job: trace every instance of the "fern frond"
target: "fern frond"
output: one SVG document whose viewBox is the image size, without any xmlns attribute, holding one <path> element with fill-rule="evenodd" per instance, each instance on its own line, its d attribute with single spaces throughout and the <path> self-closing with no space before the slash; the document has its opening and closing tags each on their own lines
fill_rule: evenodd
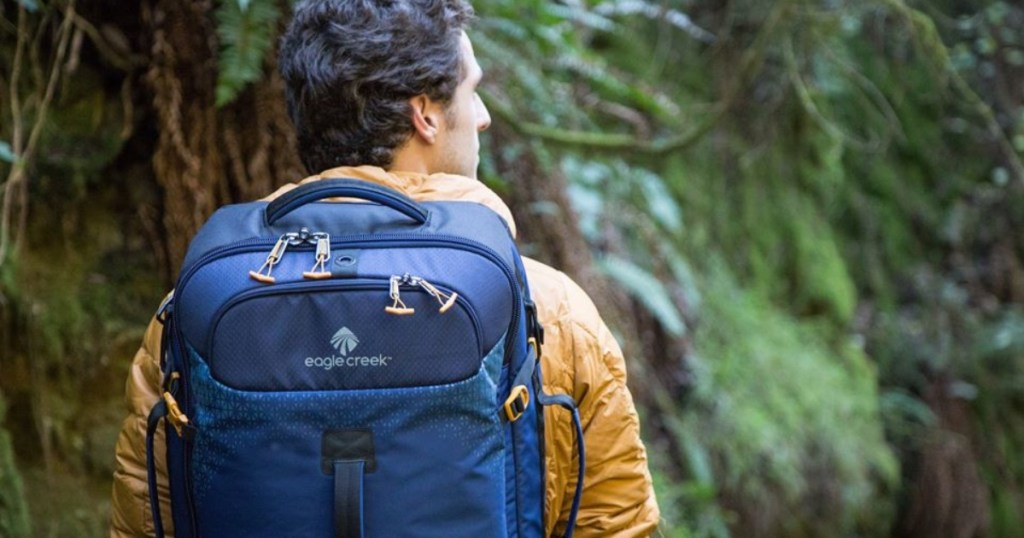
<svg viewBox="0 0 1024 538">
<path fill-rule="evenodd" d="M 678 309 L 672 301 L 670 293 L 663 283 L 656 277 L 645 269 L 626 259 L 613 256 L 609 256 L 599 262 L 599 266 L 603 272 L 629 291 L 647 309 L 656 317 L 666 331 L 674 337 L 680 337 L 686 334 L 686 326 Z"/>
<path fill-rule="evenodd" d="M 217 25 L 217 34 L 220 40 L 219 72 L 216 90 L 216 106 L 221 107 L 233 101 L 245 86 L 261 77 L 264 57 L 272 45 L 276 23 L 280 15 L 275 0 L 222 0 L 215 14 Z"/>
</svg>

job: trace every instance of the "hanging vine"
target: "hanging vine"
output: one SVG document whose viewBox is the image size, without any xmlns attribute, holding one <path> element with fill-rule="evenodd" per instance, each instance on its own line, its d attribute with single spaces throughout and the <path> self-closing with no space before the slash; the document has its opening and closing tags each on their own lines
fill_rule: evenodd
<svg viewBox="0 0 1024 538">
<path fill-rule="evenodd" d="M 18 3 L 15 51 L 7 89 L 11 127 L 10 142 L 0 148 L 0 158 L 9 162 L 9 169 L 6 179 L 0 186 L 0 267 L 21 245 L 28 213 L 28 197 L 29 168 L 36 155 L 40 138 L 61 77 L 78 61 L 71 54 L 70 45 L 75 35 L 81 40 L 80 30 L 74 28 L 75 0 L 69 0 L 58 13 L 59 21 L 50 22 L 54 10 L 47 9 L 37 16 L 28 12 L 40 9 L 32 2 Z M 31 65 L 34 69 L 47 72 L 44 84 L 37 80 L 27 84 L 22 83 L 21 77 L 30 66 L 29 59 L 41 56 L 41 41 L 48 36 L 54 46 L 52 55 L 47 65 Z M 56 32 L 51 30 L 50 24 L 57 24 Z"/>
</svg>

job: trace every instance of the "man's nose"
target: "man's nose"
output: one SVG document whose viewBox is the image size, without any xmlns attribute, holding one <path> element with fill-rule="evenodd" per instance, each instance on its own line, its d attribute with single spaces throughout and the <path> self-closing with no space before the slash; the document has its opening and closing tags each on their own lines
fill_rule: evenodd
<svg viewBox="0 0 1024 538">
<path fill-rule="evenodd" d="M 488 110 L 481 98 L 477 94 L 476 99 L 478 109 L 477 112 L 477 126 L 479 133 L 485 130 L 491 125 L 491 118 Z"/>
</svg>

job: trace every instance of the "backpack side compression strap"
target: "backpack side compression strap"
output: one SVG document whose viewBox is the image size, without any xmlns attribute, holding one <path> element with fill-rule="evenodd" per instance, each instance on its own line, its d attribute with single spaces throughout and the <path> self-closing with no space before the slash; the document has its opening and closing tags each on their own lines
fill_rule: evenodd
<svg viewBox="0 0 1024 538">
<path fill-rule="evenodd" d="M 570 396 L 562 394 L 549 395 L 537 390 L 536 398 L 539 404 L 543 406 L 557 405 L 571 412 L 576 434 L 578 457 L 577 482 L 565 533 L 563 538 L 572 538 L 580 504 L 584 485 L 584 476 L 586 463 L 584 439 L 581 420 L 576 402 Z"/>
</svg>

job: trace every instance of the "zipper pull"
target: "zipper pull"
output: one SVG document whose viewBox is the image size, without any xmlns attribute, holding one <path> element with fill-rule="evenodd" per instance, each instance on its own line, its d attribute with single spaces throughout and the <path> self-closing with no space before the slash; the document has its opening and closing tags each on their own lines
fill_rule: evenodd
<svg viewBox="0 0 1024 538">
<path fill-rule="evenodd" d="M 402 276 L 392 275 L 390 278 L 390 297 L 393 301 L 392 305 L 385 308 L 385 312 L 390 314 L 402 316 L 407 315 L 411 315 L 415 313 L 415 309 L 407 306 L 400 298 L 400 285 L 404 283 L 409 283 L 409 274 Z"/>
<path fill-rule="evenodd" d="M 440 305 L 439 312 L 443 314 L 447 312 L 454 305 L 458 295 L 457 293 L 453 292 L 449 295 L 441 291 L 429 282 L 424 279 L 417 277 L 412 277 L 414 281 L 410 283 L 418 285 L 425 290 L 428 294 L 437 299 Z"/>
<path fill-rule="evenodd" d="M 303 273 L 303 278 L 317 280 L 330 278 L 331 274 L 326 268 L 326 262 L 331 258 L 330 241 L 330 236 L 326 233 L 319 232 L 313 235 L 316 239 L 316 244 L 315 263 L 311 270 Z"/>
<path fill-rule="evenodd" d="M 290 238 L 289 236 L 294 234 L 284 234 L 278 240 L 259 269 L 255 271 L 249 271 L 249 276 L 253 279 L 262 283 L 271 284 L 276 282 L 276 279 L 271 275 L 273 266 L 277 264 L 283 256 L 287 248 Z M 265 268 L 267 274 L 262 274 Z"/>
</svg>

